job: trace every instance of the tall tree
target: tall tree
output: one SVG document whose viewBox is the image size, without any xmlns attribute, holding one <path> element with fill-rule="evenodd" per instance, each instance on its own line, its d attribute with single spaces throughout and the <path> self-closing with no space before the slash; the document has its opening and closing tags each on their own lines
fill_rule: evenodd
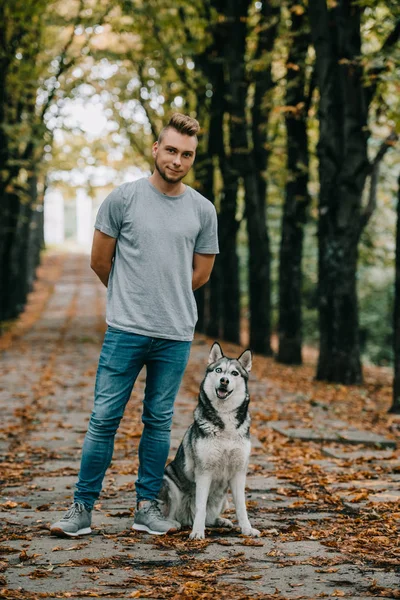
<svg viewBox="0 0 400 600">
<path fill-rule="evenodd" d="M 83 43 L 75 44 L 78 25 L 98 25 L 101 21 L 91 8 L 89 24 L 84 15 L 84 0 L 71 2 L 71 7 L 76 11 L 70 21 L 57 13 L 57 3 L 49 5 L 45 0 L 18 0 L 12 3 L 0 2 L 0 290 L 0 323 L 16 317 L 22 310 L 34 276 L 34 270 L 38 264 L 43 235 L 33 231 L 38 226 L 43 227 L 42 209 L 43 194 L 38 193 L 38 182 L 43 190 L 43 171 L 39 168 L 47 145 L 51 150 L 52 136 L 47 119 L 49 110 L 62 95 L 60 80 L 81 56 L 82 49 L 87 50 L 93 27 L 87 31 L 81 26 Z M 106 7 L 101 17 L 106 15 L 110 7 Z"/>
<path fill-rule="evenodd" d="M 222 18 L 224 7 L 224 0 L 212 0 L 204 5 L 209 42 L 202 53 L 198 56 L 196 62 L 201 71 L 210 101 L 203 105 L 210 115 L 207 124 L 207 141 L 206 158 L 208 183 L 204 187 L 205 195 L 214 201 L 218 200 L 219 209 L 218 220 L 220 253 L 217 257 L 209 285 L 205 289 L 207 317 L 204 330 L 211 338 L 221 336 L 226 340 L 238 343 L 240 339 L 240 313 L 239 268 L 237 252 L 237 236 L 238 224 L 236 220 L 236 207 L 237 185 L 235 178 L 232 178 L 229 158 L 226 152 L 224 142 L 224 115 L 226 103 L 225 94 L 226 90 L 224 57 L 225 39 L 225 24 Z M 222 185 L 216 186 L 217 176 L 222 180 Z M 199 164 L 195 168 L 197 174 L 199 170 Z"/>
<path fill-rule="evenodd" d="M 248 0 L 238 2 L 226 2 L 223 18 L 225 33 L 224 56 L 226 64 L 226 110 L 229 127 L 229 158 L 220 164 L 226 190 L 220 213 L 225 210 L 230 223 L 233 223 L 236 230 L 231 231 L 228 239 L 235 240 L 238 225 L 235 221 L 236 197 L 241 183 L 245 194 L 245 212 L 248 236 L 249 252 L 248 266 L 250 318 L 250 344 L 253 350 L 267 355 L 271 354 L 270 337 L 270 254 L 265 205 L 266 201 L 266 186 L 265 171 L 267 166 L 268 152 L 266 148 L 269 107 L 266 97 L 272 86 L 270 53 L 273 47 L 277 29 L 279 9 L 275 3 L 262 2 L 255 58 L 259 66 L 252 75 L 254 86 L 254 98 L 251 119 L 248 115 L 249 98 L 252 81 L 247 72 L 248 20 L 252 3 Z M 223 272 L 223 277 L 229 278 L 236 265 L 231 264 L 229 271 Z"/>
<path fill-rule="evenodd" d="M 38 73 L 36 63 L 39 52 L 43 26 L 44 1 L 36 2 L 17 2 L 11 6 L 4 2 L 0 3 L 0 141 L 0 285 L 2 292 L 0 296 L 0 322 L 13 318 L 22 310 L 28 290 L 26 272 L 28 254 L 26 245 L 32 208 L 32 204 L 36 199 L 36 191 L 30 186 L 37 158 L 35 153 L 37 145 L 43 133 L 37 123 L 35 110 Z"/>
<path fill-rule="evenodd" d="M 316 378 L 348 384 L 360 383 L 362 379 L 360 356 L 356 278 L 359 238 L 371 214 L 362 207 L 362 193 L 371 168 L 367 155 L 368 127 L 368 110 L 375 86 L 364 86 L 365 74 L 361 59 L 361 40 L 360 29 L 362 6 L 355 0 L 341 0 L 328 8 L 326 0 L 315 0 L 308 4 L 312 36 L 316 54 L 316 66 L 317 82 L 320 94 L 319 115 L 320 134 L 318 148 L 320 184 L 318 237 L 319 243 L 319 295 L 320 351 Z"/>
<path fill-rule="evenodd" d="M 267 180 L 266 176 L 270 154 L 268 143 L 268 124 L 272 105 L 271 96 L 275 86 L 272 75 L 272 53 L 278 32 L 281 8 L 280 3 L 273 0 L 264 0 L 261 4 L 254 67 L 251 75 L 254 83 L 254 96 L 251 114 L 251 135 L 246 136 L 252 143 L 247 146 L 246 160 L 241 163 L 245 192 L 246 218 L 249 252 L 250 344 L 255 351 L 268 355 L 273 354 L 270 343 L 271 329 L 271 256 L 266 207 L 267 203 Z"/>
<path fill-rule="evenodd" d="M 394 364 L 393 395 L 391 408 L 389 412 L 400 414 L 400 176 L 398 182 L 397 220 L 396 235 L 396 248 L 395 271 L 395 296 L 394 303 L 393 326 L 394 335 L 393 336 Z"/>
<path fill-rule="evenodd" d="M 302 342 L 302 316 L 301 305 L 303 237 L 304 226 L 307 218 L 307 209 L 310 200 L 308 192 L 308 167 L 309 163 L 308 148 L 307 117 L 313 89 L 312 79 L 307 83 L 306 70 L 306 61 L 310 38 L 307 15 L 303 6 L 294 0 L 290 3 L 291 23 L 290 29 L 291 39 L 287 63 L 285 117 L 287 136 L 287 179 L 282 221 L 279 270 L 279 324 L 278 329 L 279 345 L 277 361 L 288 364 L 300 364 L 302 360 L 301 352 Z"/>
</svg>

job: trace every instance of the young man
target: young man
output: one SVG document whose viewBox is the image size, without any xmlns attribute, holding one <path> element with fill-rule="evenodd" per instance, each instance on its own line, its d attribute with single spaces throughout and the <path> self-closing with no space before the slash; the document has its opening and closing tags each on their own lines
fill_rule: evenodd
<svg viewBox="0 0 400 600">
<path fill-rule="evenodd" d="M 107 288 L 106 332 L 96 377 L 94 406 L 83 447 L 81 465 L 73 504 L 61 520 L 51 526 L 51 534 L 72 537 L 90 533 L 92 508 L 101 491 L 103 479 L 113 455 L 114 438 L 137 376 L 145 364 L 147 373 L 142 419 L 144 426 L 139 446 L 139 471 L 136 483 L 137 503 L 133 528 L 155 534 L 161 534 L 179 528 L 179 523 L 164 518 L 157 500 L 169 451 L 173 406 L 189 356 L 197 314 L 193 292 L 209 280 L 218 248 L 216 211 L 212 203 L 181 181 L 193 166 L 197 144 L 198 121 L 177 112 L 171 119 L 152 148 L 156 168 L 150 177 L 124 184 L 113 190 L 100 207 L 96 221 L 90 266 Z"/>
</svg>

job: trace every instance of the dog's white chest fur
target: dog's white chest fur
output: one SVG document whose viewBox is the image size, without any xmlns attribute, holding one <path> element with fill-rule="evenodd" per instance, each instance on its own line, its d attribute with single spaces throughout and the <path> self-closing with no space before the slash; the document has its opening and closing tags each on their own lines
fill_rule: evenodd
<svg viewBox="0 0 400 600">
<path fill-rule="evenodd" d="M 197 472 L 206 471 L 213 473 L 213 480 L 217 480 L 223 486 L 227 484 L 235 472 L 246 469 L 250 453 L 250 441 L 243 438 L 230 438 L 221 435 L 196 441 L 196 448 L 197 464 L 190 465 L 191 468 L 195 467 Z"/>
</svg>

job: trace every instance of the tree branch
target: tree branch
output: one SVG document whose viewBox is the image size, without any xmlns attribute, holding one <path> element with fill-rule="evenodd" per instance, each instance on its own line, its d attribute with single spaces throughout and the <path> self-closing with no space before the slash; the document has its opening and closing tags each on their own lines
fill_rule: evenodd
<svg viewBox="0 0 400 600">
<path fill-rule="evenodd" d="M 143 13 L 147 15 L 151 23 L 154 36 L 163 52 L 164 56 L 180 80 L 188 89 L 196 94 L 197 90 L 196 88 L 189 79 L 185 71 L 185 67 L 181 68 L 178 68 L 175 58 L 172 54 L 167 44 L 162 40 L 161 30 L 151 7 L 148 3 L 144 3 Z"/>
<path fill-rule="evenodd" d="M 387 37 L 382 46 L 381 51 L 385 51 L 389 49 L 393 46 L 399 41 L 400 37 L 400 19 L 399 19 L 396 24 L 393 30 Z"/>
<path fill-rule="evenodd" d="M 317 79 L 316 68 L 313 64 L 312 71 L 309 81 L 309 86 L 308 93 L 306 97 L 304 112 L 307 117 L 311 106 L 313 94 L 315 90 L 317 87 Z"/>
<path fill-rule="evenodd" d="M 366 71 L 366 75 L 370 77 L 372 81 L 365 88 L 366 99 L 367 101 L 367 106 L 369 106 L 371 102 L 375 95 L 378 85 L 378 77 L 387 70 L 387 66 L 386 65 L 382 66 L 374 66 L 367 70 Z M 379 51 L 374 55 L 378 56 L 382 53 L 386 54 L 385 53 L 389 50 L 399 41 L 400 37 L 400 18 L 396 24 L 394 28 L 384 41 Z"/>
<path fill-rule="evenodd" d="M 59 78 L 73 60 L 66 64 L 65 59 L 68 51 L 72 44 L 75 37 L 75 29 L 79 22 L 81 10 L 83 10 L 84 0 L 80 0 L 79 8 L 78 9 L 77 14 L 72 24 L 72 31 L 71 35 L 64 46 L 59 56 L 58 61 L 58 68 L 57 72 L 55 76 L 55 83 L 57 83 Z M 40 121 L 43 122 L 44 117 L 54 97 L 57 87 L 55 84 L 48 93 L 47 100 L 44 105 L 40 115 Z"/>
<path fill-rule="evenodd" d="M 399 138 L 398 134 L 393 130 L 386 139 L 382 143 L 375 157 L 370 166 L 370 185 L 368 201 L 360 217 L 360 233 L 364 229 L 376 208 L 377 202 L 376 198 L 377 196 L 377 190 L 379 175 L 380 164 L 387 151 L 393 146 L 395 145 Z"/>
<path fill-rule="evenodd" d="M 140 102 L 145 112 L 151 128 L 152 133 L 154 140 L 157 140 L 159 134 L 155 123 L 152 118 L 149 103 L 142 98 L 140 98 Z M 138 77 L 140 81 L 142 87 L 144 87 L 144 61 L 138 61 L 137 68 Z M 140 90 L 139 95 L 140 97 Z"/>
<path fill-rule="evenodd" d="M 58 58 L 58 69 L 55 75 L 55 84 L 49 92 L 46 102 L 43 107 L 40 116 L 41 121 L 42 121 L 54 98 L 56 91 L 58 88 L 56 84 L 63 73 L 73 65 L 76 61 L 76 57 L 72 57 L 67 63 L 66 59 L 68 51 L 72 44 L 75 38 L 75 29 L 80 21 L 80 13 L 84 6 L 84 0 L 80 0 L 80 5 L 76 16 L 74 20 L 72 33 L 61 52 Z M 100 26 L 113 7 L 113 3 L 111 3 L 97 21 Z M 87 46 L 94 35 L 94 30 L 91 34 L 87 34 L 85 42 L 83 47 Z"/>
</svg>

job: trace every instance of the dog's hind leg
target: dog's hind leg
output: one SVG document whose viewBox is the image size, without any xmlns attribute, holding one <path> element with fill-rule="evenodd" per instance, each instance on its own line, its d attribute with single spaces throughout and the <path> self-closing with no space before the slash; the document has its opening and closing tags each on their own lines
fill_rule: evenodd
<svg viewBox="0 0 400 600">
<path fill-rule="evenodd" d="M 225 511 L 226 499 L 226 494 L 213 507 L 207 507 L 206 526 L 211 527 L 218 527 L 233 528 L 234 524 L 228 519 L 220 517 L 221 512 Z"/>
<path fill-rule="evenodd" d="M 195 517 L 191 534 L 190 535 L 190 539 L 204 539 L 205 535 L 204 531 L 205 527 L 207 504 L 212 477 L 211 473 L 202 473 L 195 476 L 196 483 L 195 506 Z"/>
<path fill-rule="evenodd" d="M 230 484 L 235 506 L 238 521 L 242 534 L 252 536 L 259 536 L 261 532 L 252 527 L 248 518 L 245 500 L 245 488 L 246 472 L 238 472 L 231 478 Z"/>
<path fill-rule="evenodd" d="M 233 528 L 234 526 L 233 522 L 230 520 L 225 518 L 219 517 L 217 517 L 214 522 L 212 526 L 216 527 Z"/>
</svg>

